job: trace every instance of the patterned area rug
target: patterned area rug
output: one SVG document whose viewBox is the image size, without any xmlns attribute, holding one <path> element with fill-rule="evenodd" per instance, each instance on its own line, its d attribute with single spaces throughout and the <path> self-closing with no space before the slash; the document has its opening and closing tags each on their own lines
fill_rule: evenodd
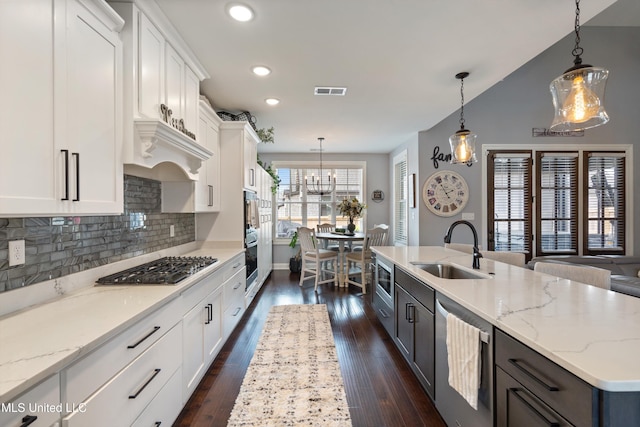
<svg viewBox="0 0 640 427">
<path fill-rule="evenodd" d="M 348 427 L 352 425 L 326 305 L 288 305 L 272 307 L 268 316 L 230 417 L 228 426 L 297 426 Z"/>
</svg>

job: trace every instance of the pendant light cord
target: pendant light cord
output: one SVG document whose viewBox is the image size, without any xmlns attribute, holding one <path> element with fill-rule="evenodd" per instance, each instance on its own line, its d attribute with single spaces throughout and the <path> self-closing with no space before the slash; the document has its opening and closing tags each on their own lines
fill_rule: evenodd
<svg viewBox="0 0 640 427">
<path fill-rule="evenodd" d="M 464 122 L 465 124 L 464 115 L 464 94 L 463 90 L 464 84 L 464 78 L 461 78 L 461 86 L 460 90 L 461 96 L 461 112 L 459 121 L 460 125 L 460 129 L 464 129 Z"/>
<path fill-rule="evenodd" d="M 576 4 L 575 23 L 574 27 L 575 35 L 575 45 L 572 54 L 574 57 L 574 65 L 581 65 L 582 61 L 581 56 L 584 50 L 579 46 L 580 42 L 580 37 L 579 33 L 580 29 L 580 8 L 579 6 L 580 0 L 576 0 Z"/>
</svg>

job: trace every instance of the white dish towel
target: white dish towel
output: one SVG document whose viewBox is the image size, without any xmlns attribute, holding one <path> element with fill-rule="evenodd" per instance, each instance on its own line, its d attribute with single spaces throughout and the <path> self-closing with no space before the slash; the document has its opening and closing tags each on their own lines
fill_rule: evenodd
<svg viewBox="0 0 640 427">
<path fill-rule="evenodd" d="M 469 404 L 473 408 L 477 410 L 478 396 L 478 391 L 480 384 L 480 377 L 481 373 L 480 362 L 481 345 L 480 338 L 480 329 L 477 328 L 463 321 L 449 312 L 446 319 L 447 325 L 447 333 L 446 340 L 448 359 L 449 372 L 448 379 L 449 385 L 461 395 Z"/>
</svg>

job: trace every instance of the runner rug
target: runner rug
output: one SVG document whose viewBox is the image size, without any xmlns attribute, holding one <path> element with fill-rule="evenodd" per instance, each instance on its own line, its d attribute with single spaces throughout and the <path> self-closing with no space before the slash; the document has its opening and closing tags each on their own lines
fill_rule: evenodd
<svg viewBox="0 0 640 427">
<path fill-rule="evenodd" d="M 242 384 L 228 423 L 231 427 L 280 426 L 323 426 L 348 427 L 352 425 L 326 305 L 293 305 L 273 306 L 269 313 L 254 354 Z"/>
</svg>

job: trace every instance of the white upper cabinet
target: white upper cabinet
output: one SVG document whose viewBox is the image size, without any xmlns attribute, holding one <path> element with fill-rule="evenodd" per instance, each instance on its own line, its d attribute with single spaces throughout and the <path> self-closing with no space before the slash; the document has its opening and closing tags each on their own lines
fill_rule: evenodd
<svg viewBox="0 0 640 427">
<path fill-rule="evenodd" d="M 220 208 L 220 194 L 221 189 L 220 180 L 220 150 L 219 127 L 221 120 L 206 102 L 200 100 L 200 109 L 197 141 L 212 153 L 211 157 L 203 162 L 196 181 L 162 181 L 162 212 L 170 212 L 190 213 L 197 212 L 218 212 Z"/>
<path fill-rule="evenodd" d="M 189 180 L 197 180 L 202 163 L 211 157 L 212 153 L 195 139 L 198 131 L 199 91 L 200 80 L 210 77 L 155 2 L 151 0 L 110 1 L 110 5 L 126 20 L 122 36 L 124 47 L 125 81 L 124 92 L 125 114 L 124 163 L 151 169 L 163 162 L 170 162 L 180 167 Z"/>
<path fill-rule="evenodd" d="M 80 214 L 119 214 L 123 210 L 122 165 L 120 152 L 122 139 L 122 50 L 118 33 L 124 22 L 108 5 L 98 0 L 9 0 L 0 2 L 0 55 L 6 59 L 0 69 L 0 91 L 4 99 L 0 106 L 0 125 L 3 130 L 2 145 L 5 155 L 0 157 L 0 216 L 53 215 L 69 213 Z"/>
</svg>

